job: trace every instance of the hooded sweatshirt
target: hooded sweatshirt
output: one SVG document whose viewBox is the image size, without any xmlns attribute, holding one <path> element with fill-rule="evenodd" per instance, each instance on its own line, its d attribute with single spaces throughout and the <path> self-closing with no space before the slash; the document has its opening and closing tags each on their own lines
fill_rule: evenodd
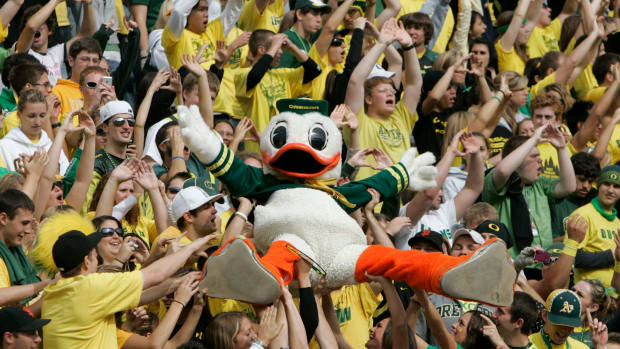
<svg viewBox="0 0 620 349">
<path fill-rule="evenodd" d="M 22 132 L 21 127 L 15 127 L 4 136 L 0 141 L 0 154 L 6 165 L 9 170 L 15 171 L 14 160 L 18 158 L 20 154 L 33 155 L 38 148 L 43 148 L 48 152 L 53 142 L 48 136 L 46 132 L 41 132 L 41 136 L 38 142 L 35 144 Z M 65 154 L 61 151 L 59 162 L 59 174 L 64 174 L 69 166 L 69 162 Z"/>
<path fill-rule="evenodd" d="M 454 197 L 464 188 L 468 173 L 460 167 L 450 167 L 448 174 L 445 180 L 442 188 L 445 201 L 454 199 Z"/>
</svg>

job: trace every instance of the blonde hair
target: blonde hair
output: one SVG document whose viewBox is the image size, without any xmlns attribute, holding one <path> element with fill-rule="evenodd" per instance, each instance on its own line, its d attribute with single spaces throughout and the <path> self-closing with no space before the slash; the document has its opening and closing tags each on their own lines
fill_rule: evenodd
<svg viewBox="0 0 620 349">
<path fill-rule="evenodd" d="M 235 347 L 234 339 L 238 335 L 243 318 L 248 318 L 243 312 L 225 312 L 217 315 L 215 317 L 207 327 L 205 333 L 206 340 L 209 348 L 226 349 L 234 349 Z"/>
<path fill-rule="evenodd" d="M 476 116 L 473 112 L 463 111 L 459 111 L 452 114 L 448 119 L 446 128 L 446 132 L 444 135 L 442 146 L 442 156 L 446 152 L 454 136 L 460 131 L 464 129 L 474 120 Z"/>
<path fill-rule="evenodd" d="M 515 72 L 511 71 L 505 71 L 497 75 L 493 81 L 493 85 L 496 90 L 499 90 L 500 85 L 502 76 L 505 76 L 508 83 L 509 89 L 514 92 L 527 88 L 528 84 L 528 79 L 524 76 Z M 516 132 L 517 127 L 517 123 L 515 117 L 518 108 L 510 103 L 509 103 L 503 115 L 503 116 L 510 126 L 513 132 Z"/>
<path fill-rule="evenodd" d="M 449 67 L 453 65 L 460 59 L 462 55 L 458 52 L 453 50 L 448 50 L 437 57 L 433 64 L 432 69 L 440 71 L 446 71 Z"/>
<path fill-rule="evenodd" d="M 21 190 L 25 182 L 25 178 L 21 174 L 17 173 L 9 173 L 0 178 L 0 193 L 10 189 L 14 189 Z"/>
<path fill-rule="evenodd" d="M 471 229 L 475 229 L 478 225 L 487 220 L 499 221 L 499 215 L 497 209 L 491 205 L 485 202 L 479 202 L 474 204 L 466 210 L 463 216 L 463 225 L 467 228 Z"/>
</svg>

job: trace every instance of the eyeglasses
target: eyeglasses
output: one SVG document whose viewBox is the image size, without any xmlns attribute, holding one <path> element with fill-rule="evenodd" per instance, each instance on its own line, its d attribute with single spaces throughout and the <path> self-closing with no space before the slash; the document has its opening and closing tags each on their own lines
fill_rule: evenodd
<svg viewBox="0 0 620 349">
<path fill-rule="evenodd" d="M 85 85 L 88 88 L 95 88 L 99 85 L 98 83 L 93 81 L 88 81 L 90 82 L 86 82 Z"/>
<path fill-rule="evenodd" d="M 397 91 L 395 89 L 391 88 L 383 88 L 375 90 L 377 93 L 386 94 L 390 94 L 395 95 Z"/>
<path fill-rule="evenodd" d="M 128 118 L 118 117 L 120 118 L 115 118 L 112 122 L 114 126 L 119 127 L 123 126 L 125 123 L 126 120 L 130 127 L 131 127 L 135 126 L 135 122 L 136 123 L 134 118 Z"/>
<path fill-rule="evenodd" d="M 37 82 L 30 83 L 31 85 L 36 86 L 43 86 L 47 88 L 51 87 L 52 86 L 50 82 L 48 81 L 44 82 L 41 83 Z"/>
<path fill-rule="evenodd" d="M 181 188 L 176 186 L 172 186 L 168 188 L 168 191 L 173 194 L 176 194 L 181 191 Z"/>
<path fill-rule="evenodd" d="M 109 236 L 113 236 L 115 232 L 119 237 L 121 237 L 125 234 L 124 233 L 122 228 L 114 228 L 116 229 L 110 228 L 103 228 L 99 230 L 99 234 L 100 233 L 105 237 Z"/>
<path fill-rule="evenodd" d="M 331 42 L 330 46 L 335 47 L 339 47 L 343 46 L 345 42 L 344 41 L 342 38 L 333 38 L 332 42 Z"/>
</svg>

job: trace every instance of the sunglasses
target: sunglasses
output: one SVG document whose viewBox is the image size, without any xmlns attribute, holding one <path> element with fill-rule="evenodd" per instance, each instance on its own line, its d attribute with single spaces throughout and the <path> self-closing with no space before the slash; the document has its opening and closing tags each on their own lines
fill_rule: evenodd
<svg viewBox="0 0 620 349">
<path fill-rule="evenodd" d="M 87 88 L 91 88 L 91 89 L 95 88 L 99 85 L 98 83 L 93 81 L 88 81 L 90 82 L 86 82 L 85 85 Z"/>
<path fill-rule="evenodd" d="M 114 228 L 116 229 L 110 228 L 103 228 L 98 231 L 105 237 L 109 236 L 113 236 L 115 232 L 119 237 L 121 237 L 125 234 L 124 233 L 122 228 Z"/>
<path fill-rule="evenodd" d="M 333 38 L 332 42 L 331 42 L 330 46 L 335 47 L 340 47 L 345 43 L 343 39 L 341 38 Z"/>
<path fill-rule="evenodd" d="M 131 127 L 135 126 L 135 122 L 136 123 L 134 118 L 128 118 L 118 117 L 120 118 L 115 118 L 112 122 L 114 126 L 119 127 L 123 126 L 125 124 L 125 120 Z"/>
<path fill-rule="evenodd" d="M 181 188 L 176 186 L 172 186 L 168 188 L 168 191 L 173 194 L 176 194 L 181 191 Z"/>
</svg>

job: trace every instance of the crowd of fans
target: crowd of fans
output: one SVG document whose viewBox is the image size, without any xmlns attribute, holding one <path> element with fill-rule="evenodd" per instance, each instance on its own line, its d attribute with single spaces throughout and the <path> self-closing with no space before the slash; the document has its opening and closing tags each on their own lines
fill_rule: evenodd
<svg viewBox="0 0 620 349">
<path fill-rule="evenodd" d="M 215 349 L 450 348 L 620 348 L 620 221 L 617 208 L 620 197 L 620 0 L 382 0 L 144 0 L 4 0 L 0 8 L 1 121 L 0 126 L 0 348 L 204 348 Z M 273 305 L 258 305 L 208 296 L 200 284 L 204 264 L 220 245 L 237 236 L 253 237 L 253 209 L 264 203 L 252 197 L 232 197 L 211 169 L 186 147 L 176 117 L 176 106 L 197 105 L 205 123 L 221 136 L 222 143 L 247 165 L 263 168 L 258 142 L 271 117 L 279 113 L 276 101 L 287 98 L 325 100 L 327 114 L 343 133 L 343 170 L 337 184 L 364 179 L 398 162 L 409 147 L 436 155 L 437 187 L 387 198 L 371 190 L 372 200 L 352 214 L 366 233 L 368 243 L 456 256 L 468 255 L 492 237 L 503 240 L 518 272 L 512 305 L 499 307 L 435 294 L 381 277 L 368 275 L 370 282 L 333 289 L 310 283 L 311 265 L 302 259 L 295 264 L 295 281 Z"/>
</svg>

